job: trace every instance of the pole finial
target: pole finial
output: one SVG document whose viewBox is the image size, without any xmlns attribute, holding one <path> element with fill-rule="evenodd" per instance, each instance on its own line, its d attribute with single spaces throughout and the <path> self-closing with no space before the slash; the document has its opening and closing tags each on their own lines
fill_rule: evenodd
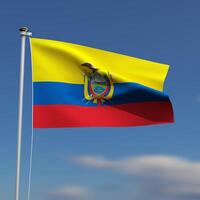
<svg viewBox="0 0 200 200">
<path fill-rule="evenodd" d="M 31 34 L 33 33 L 29 32 L 29 28 L 27 27 L 22 27 L 18 30 L 20 31 L 20 35 L 25 36 L 29 36 L 29 37 L 33 35 Z"/>
<path fill-rule="evenodd" d="M 22 27 L 18 30 L 21 32 L 28 32 L 30 30 L 26 27 Z"/>
</svg>

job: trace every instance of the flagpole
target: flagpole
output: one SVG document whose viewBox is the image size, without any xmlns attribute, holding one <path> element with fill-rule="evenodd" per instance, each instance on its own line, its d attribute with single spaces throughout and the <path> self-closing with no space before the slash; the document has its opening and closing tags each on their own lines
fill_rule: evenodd
<svg viewBox="0 0 200 200">
<path fill-rule="evenodd" d="M 17 147 L 17 151 L 16 170 L 16 181 L 15 196 L 15 200 L 19 200 L 20 181 L 20 173 L 21 155 L 21 149 L 22 131 L 22 124 L 23 106 L 23 97 L 24 79 L 24 75 L 25 57 L 25 48 L 26 36 L 30 37 L 32 35 L 29 31 L 27 27 L 23 27 L 19 29 L 21 38 L 21 55 L 20 66 L 20 70 L 19 89 L 19 93 L 18 112 L 18 132 Z"/>
</svg>

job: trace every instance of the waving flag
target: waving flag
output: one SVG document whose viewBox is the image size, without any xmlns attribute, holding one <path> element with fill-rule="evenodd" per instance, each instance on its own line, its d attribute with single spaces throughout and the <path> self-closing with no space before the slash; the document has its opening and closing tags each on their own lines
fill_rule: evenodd
<svg viewBox="0 0 200 200">
<path fill-rule="evenodd" d="M 79 45 L 68 43 L 43 39 L 31 38 L 31 45 L 33 69 L 34 102 L 33 109 L 33 114 L 34 128 L 55 128 L 68 127 L 123 126 L 134 126 L 166 123 L 170 123 L 174 122 L 172 105 L 167 95 L 163 93 L 163 87 L 169 66 L 167 65 L 140 59 L 106 51 Z"/>
</svg>

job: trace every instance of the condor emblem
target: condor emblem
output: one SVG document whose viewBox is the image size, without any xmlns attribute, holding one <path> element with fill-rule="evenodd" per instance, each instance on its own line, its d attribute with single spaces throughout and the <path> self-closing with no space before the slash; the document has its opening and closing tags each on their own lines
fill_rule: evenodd
<svg viewBox="0 0 200 200">
<path fill-rule="evenodd" d="M 113 95 L 114 89 L 114 87 L 111 75 L 108 73 L 106 74 L 101 72 L 95 67 L 91 64 L 89 63 L 85 63 L 81 65 L 84 67 L 84 95 L 85 99 L 89 101 L 93 101 L 93 103 L 95 103 L 99 105 L 103 104 L 106 101 L 111 99 Z"/>
</svg>

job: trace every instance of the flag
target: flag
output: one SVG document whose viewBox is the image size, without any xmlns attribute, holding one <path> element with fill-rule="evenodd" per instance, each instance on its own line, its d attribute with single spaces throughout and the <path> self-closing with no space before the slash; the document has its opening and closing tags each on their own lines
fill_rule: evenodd
<svg viewBox="0 0 200 200">
<path fill-rule="evenodd" d="M 32 65 L 33 69 L 33 89 L 34 93 L 33 118 L 33 124 L 34 128 L 51 128 L 74 127 L 92 127 L 133 126 L 148 125 L 166 123 L 172 123 L 174 120 L 172 106 L 168 96 L 163 91 L 163 86 L 169 67 L 168 65 L 145 60 L 98 49 L 69 43 L 35 38 L 31 38 Z"/>
</svg>

